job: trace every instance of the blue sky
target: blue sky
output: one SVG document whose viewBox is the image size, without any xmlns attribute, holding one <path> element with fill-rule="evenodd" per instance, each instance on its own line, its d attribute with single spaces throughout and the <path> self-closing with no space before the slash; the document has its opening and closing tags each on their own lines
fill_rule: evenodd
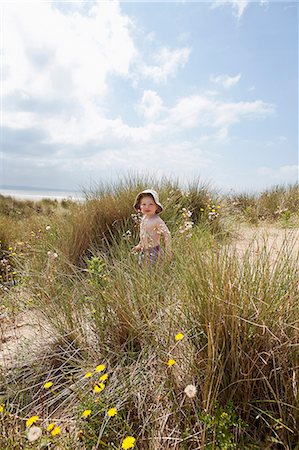
<svg viewBox="0 0 299 450">
<path fill-rule="evenodd" d="M 207 2 L 117 2 L 89 1 L 67 2 L 1 2 L 1 151 L 0 184 L 77 190 L 103 180 L 108 181 L 129 173 L 164 175 L 178 179 L 183 183 L 198 177 L 223 190 L 259 190 L 280 183 L 298 181 L 298 2 L 218 0 Z"/>
</svg>

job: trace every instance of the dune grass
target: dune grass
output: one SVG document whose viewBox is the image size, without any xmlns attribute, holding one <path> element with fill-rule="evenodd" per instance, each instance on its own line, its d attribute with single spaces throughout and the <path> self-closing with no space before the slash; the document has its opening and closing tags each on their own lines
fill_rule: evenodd
<svg viewBox="0 0 299 450">
<path fill-rule="evenodd" d="M 298 378 L 298 284 L 299 280 L 298 257 L 291 257 L 292 241 L 286 240 L 278 256 L 274 259 L 265 242 L 240 255 L 227 238 L 222 202 L 202 184 L 196 183 L 183 192 L 176 183 L 165 180 L 160 184 L 150 180 L 126 180 L 118 185 L 104 186 L 89 194 L 84 205 L 70 205 L 64 214 L 35 218 L 13 232 L 7 230 L 6 245 L 2 250 L 16 272 L 17 285 L 2 292 L 2 301 L 9 315 L 21 311 L 36 316 L 50 333 L 43 343 L 33 341 L 13 366 L 1 368 L 0 448 L 121 449 L 131 444 L 138 449 L 295 449 L 299 439 Z M 138 266 L 137 257 L 129 252 L 136 243 L 138 228 L 132 205 L 137 192 L 149 183 L 159 190 L 162 203 L 166 206 L 163 218 L 171 230 L 173 238 L 173 260 L 152 268 Z M 43 432 L 35 441 L 29 442 L 35 426 Z M 26 427 L 26 420 L 35 416 L 36 422 Z M 17 242 L 26 242 L 21 253 Z M 29 304 L 23 301 L 24 297 L 32 299 Z"/>
<path fill-rule="evenodd" d="M 259 193 L 247 192 L 243 192 L 226 196 L 225 201 L 227 207 L 231 214 L 238 217 L 242 216 L 244 220 L 252 224 L 257 224 L 261 221 L 275 222 L 286 227 L 298 227 L 299 193 L 299 182 L 290 184 L 280 185 L 274 186 Z"/>
</svg>

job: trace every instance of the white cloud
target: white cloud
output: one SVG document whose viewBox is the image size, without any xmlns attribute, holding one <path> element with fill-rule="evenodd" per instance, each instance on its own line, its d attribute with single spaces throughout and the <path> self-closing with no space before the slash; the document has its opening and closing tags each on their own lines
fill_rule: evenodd
<svg viewBox="0 0 299 450">
<path fill-rule="evenodd" d="M 274 113 L 275 109 L 274 105 L 266 103 L 261 100 L 256 100 L 252 102 L 225 102 L 217 104 L 215 110 L 215 115 L 214 126 L 222 127 L 223 126 L 228 127 L 232 125 L 241 121 L 241 119 L 245 119 L 264 118 Z"/>
<path fill-rule="evenodd" d="M 208 126 L 211 120 L 210 117 L 211 106 L 214 101 L 207 97 L 198 95 L 191 96 L 179 99 L 175 106 L 169 110 L 169 121 L 177 127 L 186 128 L 191 128 L 201 124 Z"/>
<path fill-rule="evenodd" d="M 3 87 L 5 111 L 1 125 L 15 129 L 36 128 L 44 131 L 49 143 L 71 144 L 80 145 L 103 136 L 110 130 L 115 128 L 122 121 L 118 119 L 112 120 L 105 117 L 103 108 L 108 90 L 109 75 L 114 74 L 123 77 L 128 77 L 130 66 L 138 54 L 131 33 L 131 20 L 121 12 L 118 2 L 99 2 L 89 5 L 88 10 L 83 11 L 87 2 L 79 2 L 75 4 L 64 6 L 67 10 L 57 9 L 56 4 L 48 2 L 34 2 L 32 3 L 8 3 L 2 6 L 4 28 L 3 32 L 4 40 L 3 44 L 4 62 Z M 48 112 L 52 107 L 56 108 L 54 113 Z"/>
<path fill-rule="evenodd" d="M 142 98 L 140 102 L 137 106 L 137 109 L 143 114 L 146 119 L 153 120 L 157 118 L 161 113 L 163 110 L 163 102 L 161 98 L 155 91 L 147 90 L 143 92 L 143 94 Z"/>
<path fill-rule="evenodd" d="M 166 143 L 149 143 L 142 146 L 142 159 L 140 156 L 140 149 L 139 145 L 125 147 L 112 152 L 108 152 L 105 161 L 110 163 L 112 154 L 112 167 L 121 169 L 128 172 L 132 167 L 132 161 L 134 161 L 134 168 L 138 173 L 147 175 L 152 172 L 159 176 L 167 175 L 184 176 L 188 179 L 193 173 L 195 174 L 200 169 L 209 167 L 212 163 L 212 158 L 201 149 L 196 143 L 191 141 L 173 142 L 170 141 Z M 98 168 L 102 163 L 102 157 L 98 154 L 98 161 L 92 157 L 90 164 Z"/>
<path fill-rule="evenodd" d="M 243 15 L 250 3 L 259 3 L 261 7 L 262 6 L 268 5 L 269 1 L 270 0 L 261 0 L 256 2 L 251 0 L 214 0 L 211 6 L 213 8 L 221 6 L 227 6 L 225 5 L 231 6 L 233 10 L 233 14 L 236 18 L 239 21 Z"/>
<path fill-rule="evenodd" d="M 213 8 L 225 5 L 228 5 L 232 7 L 234 16 L 239 20 L 242 16 L 247 7 L 248 7 L 249 1 L 245 0 L 214 0 L 212 7 Z"/>
<path fill-rule="evenodd" d="M 175 75 L 178 69 L 184 67 L 188 60 L 190 55 L 191 49 L 186 47 L 178 49 L 171 50 L 166 47 L 162 47 L 154 56 L 153 54 L 154 65 L 150 65 L 143 63 L 141 64 L 140 71 L 143 76 L 152 80 L 157 83 L 166 82 L 169 77 Z"/>
<path fill-rule="evenodd" d="M 210 75 L 210 81 L 212 81 L 212 82 L 222 86 L 226 89 L 228 89 L 237 84 L 239 81 L 241 77 L 241 73 L 238 74 L 234 76 L 224 75 L 213 76 L 215 75 Z"/>
<path fill-rule="evenodd" d="M 119 174 L 129 173 L 132 169 L 142 175 L 169 176 L 178 177 L 182 180 L 187 180 L 199 174 L 209 173 L 212 162 L 212 157 L 201 149 L 197 143 L 192 141 L 172 142 L 168 139 L 166 143 L 156 142 L 146 142 L 142 147 L 142 156 L 139 142 L 134 144 L 123 142 L 121 148 L 108 147 L 101 152 L 81 155 L 71 159 L 64 156 L 55 159 L 45 156 L 44 160 L 38 159 L 20 158 L 14 159 L 12 155 L 6 155 L 4 163 L 10 174 L 11 184 L 18 184 L 17 180 L 26 178 L 27 183 L 32 185 L 32 170 L 35 174 L 35 184 L 42 186 L 51 186 L 53 174 L 55 174 L 55 187 L 63 187 L 67 185 L 77 189 L 94 180 L 113 178 Z"/>
<path fill-rule="evenodd" d="M 273 114 L 275 111 L 275 106 L 259 100 L 251 102 L 227 102 L 219 100 L 203 95 L 195 95 L 180 99 L 174 107 L 170 109 L 168 120 L 177 127 L 184 128 L 191 128 L 197 126 L 210 127 L 218 129 L 218 136 L 222 139 L 228 138 L 228 131 L 229 127 L 245 119 L 263 118 Z"/>
<path fill-rule="evenodd" d="M 55 4 L 43 2 L 27 3 L 12 3 L 4 6 L 4 58 L 5 64 L 4 90 L 7 108 L 3 120 L 3 126 L 22 129 L 33 128 L 43 130 L 50 144 L 84 146 L 88 141 L 106 142 L 120 139 L 136 142 L 144 142 L 161 133 L 165 126 L 153 123 L 140 127 L 128 126 L 121 117 L 107 118 L 105 113 L 106 107 L 105 99 L 109 89 L 109 77 L 112 73 L 129 79 L 136 68 L 132 69 L 132 65 L 142 58 L 135 45 L 131 33 L 132 24 L 129 18 L 120 12 L 119 2 L 98 2 L 91 5 L 87 12 L 85 2 L 78 2 L 66 10 L 58 9 Z M 185 48 L 170 50 L 164 46 L 154 57 L 154 61 L 160 65 L 150 66 L 143 65 L 144 75 L 158 82 L 165 81 L 187 62 L 191 49 Z M 138 108 L 149 122 L 155 120 L 163 109 L 163 102 L 156 92 L 148 90 L 144 93 Z M 47 108 L 56 107 L 55 113 L 47 112 Z M 39 110 L 35 110 L 33 106 L 39 105 Z M 12 98 L 16 103 L 16 107 L 12 103 Z"/>
<path fill-rule="evenodd" d="M 272 182 L 282 183 L 285 182 L 298 182 L 299 176 L 299 165 L 285 165 L 277 168 L 269 167 L 264 166 L 257 168 L 257 174 L 263 177 L 267 177 L 267 179 L 272 179 Z"/>
<path fill-rule="evenodd" d="M 118 2 L 99 2 L 92 5 L 89 10 L 87 15 L 80 14 L 77 10 L 67 14 L 53 7 L 51 3 L 41 2 L 33 3 L 8 3 L 3 6 L 4 39 L 5 83 L 4 89 L 6 94 L 17 92 L 22 92 L 31 97 L 40 97 L 44 100 L 57 98 L 61 101 L 66 98 L 72 97 L 83 102 L 87 99 L 98 101 L 104 97 L 107 91 L 107 77 L 109 73 L 115 73 L 121 76 L 127 76 L 130 65 L 136 54 L 136 50 L 130 34 L 130 21 L 127 16 L 121 14 Z"/>
</svg>

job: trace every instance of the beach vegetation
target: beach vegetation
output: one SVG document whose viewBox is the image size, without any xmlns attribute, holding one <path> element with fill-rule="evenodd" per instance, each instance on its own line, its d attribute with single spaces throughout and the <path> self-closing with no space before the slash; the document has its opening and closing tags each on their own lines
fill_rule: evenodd
<svg viewBox="0 0 299 450">
<path fill-rule="evenodd" d="M 2 279 L 0 293 L 1 318 L 0 327 L 0 448 L 8 450 L 23 448 L 55 448 L 81 450 L 134 448 L 144 450 L 169 449 L 295 449 L 299 442 L 298 366 L 299 269 L 295 238 L 287 234 L 277 254 L 265 240 L 252 239 L 242 253 L 235 243 L 232 223 L 251 223 L 256 228 L 270 220 L 278 228 L 295 228 L 295 218 L 298 213 L 298 186 L 276 188 L 256 196 L 225 197 L 216 193 L 204 183 L 196 182 L 183 189 L 176 181 L 128 178 L 116 184 L 98 186 L 94 191 L 85 193 L 85 203 L 68 203 L 66 208 L 50 202 L 53 213 L 36 211 L 21 218 L 0 208 L 1 238 L 1 260 L 7 259 L 10 268 L 0 266 Z M 132 207 L 136 194 L 149 185 L 158 190 L 164 208 L 163 217 L 173 236 L 173 258 L 167 263 L 141 268 L 131 249 L 138 237 L 138 218 Z M 287 208 L 288 213 L 275 214 L 278 208 Z M 16 337 L 13 345 L 11 341 L 12 329 Z"/>
</svg>

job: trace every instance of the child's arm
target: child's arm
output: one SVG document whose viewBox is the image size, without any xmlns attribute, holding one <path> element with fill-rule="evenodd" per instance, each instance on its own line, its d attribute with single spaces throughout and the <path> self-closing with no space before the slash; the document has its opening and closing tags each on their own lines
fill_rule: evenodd
<svg viewBox="0 0 299 450">
<path fill-rule="evenodd" d="M 140 237 L 138 245 L 132 248 L 131 251 L 133 253 L 138 253 L 142 251 L 141 235 L 142 224 L 142 220 L 141 219 L 140 228 Z"/>
<path fill-rule="evenodd" d="M 165 243 L 165 247 L 166 255 L 168 256 L 172 256 L 171 235 L 169 230 L 167 226 L 162 219 L 160 219 L 159 224 L 159 231 L 158 231 L 163 237 Z"/>
</svg>

